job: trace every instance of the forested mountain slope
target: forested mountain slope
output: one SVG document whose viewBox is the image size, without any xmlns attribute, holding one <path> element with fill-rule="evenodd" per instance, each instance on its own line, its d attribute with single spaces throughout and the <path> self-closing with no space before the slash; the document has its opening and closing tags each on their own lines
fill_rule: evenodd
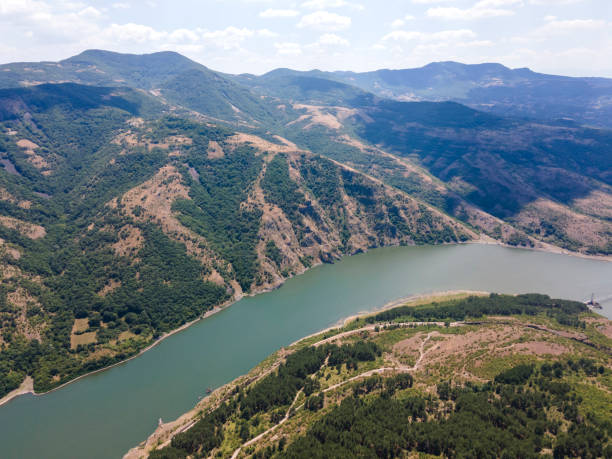
<svg viewBox="0 0 612 459">
<path fill-rule="evenodd" d="M 265 121 L 270 121 L 271 115 L 276 112 L 273 107 L 241 85 L 235 83 L 221 74 L 174 52 L 161 52 L 143 55 L 124 54 L 100 50 L 89 50 L 61 62 L 20 63 L 0 65 L 0 88 L 12 88 L 20 86 L 30 86 L 42 83 L 60 83 L 71 82 L 86 85 L 115 87 L 125 86 L 143 90 L 172 104 L 196 111 L 211 118 L 219 118 L 226 121 L 260 124 Z"/>
<path fill-rule="evenodd" d="M 608 131 L 505 119 L 473 110 L 455 103 L 406 103 L 361 95 L 346 106 L 311 105 L 302 101 L 293 105 L 302 115 L 285 126 L 283 135 L 296 143 L 362 170 L 439 208 L 494 238 L 511 244 L 533 246 L 548 243 L 574 251 L 610 254 L 612 249 L 612 175 L 612 133 Z"/>
<path fill-rule="evenodd" d="M 383 99 L 346 84 L 279 73 L 267 88 L 249 88 L 230 76 L 217 73 L 173 52 L 137 56 L 89 50 L 59 63 L 8 64 L 0 67 L 0 203 L 0 229 L 2 281 L 0 292 L 0 397 L 32 375 L 36 391 L 45 391 L 81 374 L 131 356 L 167 332 L 240 295 L 277 287 L 283 280 L 316 264 L 383 245 L 441 243 L 487 239 L 519 246 L 546 247 L 550 244 L 583 253 L 608 254 L 612 253 L 612 205 L 610 152 L 612 137 L 609 131 L 505 119 L 454 103 L 408 103 Z"/>
<path fill-rule="evenodd" d="M 584 304 L 533 294 L 513 296 L 481 295 L 423 299 L 358 319 L 302 340 L 274 354 L 244 376 L 220 388 L 176 421 L 160 425 L 150 438 L 130 451 L 125 458 L 182 458 L 189 457 L 254 458 L 357 457 L 388 458 L 424 455 L 440 457 L 608 457 L 612 452 L 610 413 L 612 402 L 610 390 L 612 339 L 610 321 L 589 312 Z"/>
<path fill-rule="evenodd" d="M 241 82 L 262 87 L 275 84 L 279 77 L 324 79 L 347 84 L 382 97 L 405 101 L 455 101 L 485 111 L 504 116 L 541 119 L 549 122 L 559 119 L 570 119 L 579 124 L 611 128 L 612 100 L 612 78 L 581 78 L 542 74 L 525 68 L 511 69 L 499 64 L 491 63 L 468 65 L 455 62 L 435 62 L 419 68 L 394 70 L 386 69 L 360 73 L 343 71 L 331 72 L 314 71 L 300 72 L 287 69 L 278 69 L 259 77 L 248 75 L 239 76 Z"/>
<path fill-rule="evenodd" d="M 551 245 L 590 254 L 610 254 L 612 250 L 611 133 L 605 130 L 590 129 L 566 122 L 548 123 L 501 118 L 451 103 L 408 103 L 379 98 L 353 85 L 374 90 L 365 84 L 381 78 L 389 84 L 400 85 L 405 81 L 449 91 L 453 88 L 482 87 L 501 79 L 514 88 L 519 96 L 532 99 L 524 85 L 537 83 L 554 87 L 562 83 L 575 88 L 564 96 L 557 94 L 554 98 L 568 104 L 587 104 L 570 98 L 580 93 L 580 84 L 594 85 L 605 91 L 606 79 L 585 80 L 547 76 L 491 64 L 469 66 L 453 63 L 437 63 L 420 69 L 401 71 L 382 71 L 369 74 L 302 72 L 280 69 L 259 77 L 248 75 L 231 76 L 215 72 L 176 53 L 167 52 L 138 56 L 91 50 L 59 63 L 11 64 L 0 67 L 0 85 L 31 84 L 28 75 L 37 75 L 38 81 L 73 81 L 95 85 L 103 83 L 125 85 L 146 91 L 178 115 L 216 122 L 225 122 L 261 136 L 279 134 L 301 147 L 348 164 L 444 211 L 490 237 L 513 245 L 532 246 Z M 508 103 L 514 107 L 526 106 L 517 99 Z"/>
<path fill-rule="evenodd" d="M 0 237 L 2 241 L 2 288 L 0 292 L 0 395 L 5 394 L 20 384 L 26 375 L 33 376 L 35 391 L 45 391 L 84 373 L 128 357 L 167 332 L 240 295 L 278 286 L 284 279 L 316 264 L 382 245 L 459 242 L 476 238 L 476 233 L 423 202 L 348 167 L 299 148 L 280 137 L 263 138 L 210 124 L 170 115 L 174 108 L 153 96 L 131 88 L 109 88 L 66 83 L 0 90 L 0 146 L 3 169 L 0 173 Z"/>
</svg>

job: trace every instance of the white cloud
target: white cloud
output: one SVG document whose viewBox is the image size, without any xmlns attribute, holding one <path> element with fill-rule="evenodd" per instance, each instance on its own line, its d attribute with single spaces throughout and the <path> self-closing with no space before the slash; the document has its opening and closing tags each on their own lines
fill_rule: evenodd
<svg viewBox="0 0 612 459">
<path fill-rule="evenodd" d="M 149 26 L 133 23 L 128 23 L 126 24 L 112 24 L 103 31 L 101 38 L 104 38 L 110 41 L 112 40 L 117 41 L 142 43 L 161 40 L 166 38 L 167 34 L 156 30 Z"/>
<path fill-rule="evenodd" d="M 394 20 L 391 24 L 391 28 L 396 29 L 403 27 L 407 21 L 411 21 L 415 19 L 415 17 L 411 15 L 407 15 L 403 18 Z"/>
<path fill-rule="evenodd" d="M 415 31 L 394 31 L 387 34 L 381 39 L 384 41 L 394 41 L 398 42 L 407 41 L 422 41 L 426 42 L 431 41 L 438 41 L 461 40 L 476 38 L 476 34 L 472 30 L 466 29 L 458 29 L 456 30 L 448 30 L 430 33 Z"/>
<path fill-rule="evenodd" d="M 229 50 L 239 48 L 246 39 L 254 36 L 256 34 L 253 30 L 246 28 L 239 28 L 231 26 L 221 30 L 220 30 L 202 32 L 202 36 L 208 43 L 225 50 Z"/>
<path fill-rule="evenodd" d="M 177 29 L 167 34 L 166 39 L 174 43 L 195 42 L 200 41 L 200 34 L 195 31 L 187 29 L 181 28 L 183 29 Z"/>
<path fill-rule="evenodd" d="M 264 28 L 257 31 L 257 35 L 261 37 L 269 38 L 273 38 L 278 36 L 278 33 L 274 32 Z"/>
<path fill-rule="evenodd" d="M 275 43 L 274 45 L 277 51 L 277 54 L 282 55 L 287 55 L 294 56 L 301 55 L 302 53 L 301 45 L 299 43 L 289 42 L 283 42 L 281 43 Z"/>
<path fill-rule="evenodd" d="M 441 7 L 429 8 L 426 13 L 429 17 L 451 20 L 471 20 L 494 17 L 507 16 L 511 16 L 515 14 L 515 10 L 506 7 L 515 6 L 523 6 L 522 0 L 481 0 L 469 8 L 445 7 Z"/>
<path fill-rule="evenodd" d="M 130 4 L 125 2 L 117 2 L 115 3 L 111 4 L 112 8 L 119 9 L 128 9 L 130 8 Z"/>
<path fill-rule="evenodd" d="M 99 10 L 93 7 L 89 6 L 78 12 L 79 16 L 83 17 L 96 18 L 101 16 L 102 14 Z"/>
<path fill-rule="evenodd" d="M 0 15 L 21 14 L 30 14 L 43 11 L 48 11 L 49 9 L 48 5 L 43 2 L 31 0 L 2 0 L 0 3 Z"/>
<path fill-rule="evenodd" d="M 337 14 L 325 11 L 316 11 L 316 12 L 303 16 L 297 25 L 300 28 L 310 28 L 329 31 L 337 31 L 349 28 L 352 22 L 350 17 Z"/>
<path fill-rule="evenodd" d="M 259 15 L 262 18 L 285 18 L 298 16 L 300 14 L 299 11 L 291 9 L 267 9 L 267 10 L 260 12 Z"/>
<path fill-rule="evenodd" d="M 585 0 L 529 0 L 530 5 L 531 4 L 538 5 L 548 5 L 557 6 L 563 4 L 570 4 L 579 3 Z"/>
<path fill-rule="evenodd" d="M 419 4 L 433 4 L 446 3 L 453 2 L 456 0 L 412 0 L 412 3 Z"/>
<path fill-rule="evenodd" d="M 350 7 L 361 10 L 364 9 L 363 5 L 354 3 L 351 3 L 344 0 L 309 0 L 301 4 L 302 7 L 312 9 L 321 10 L 331 8 Z"/>
<path fill-rule="evenodd" d="M 317 42 L 317 44 L 328 46 L 349 46 L 349 41 L 344 38 L 332 33 L 328 33 L 322 35 Z"/>
<path fill-rule="evenodd" d="M 602 20 L 588 19 L 558 20 L 553 16 L 544 19 L 548 22 L 530 34 L 542 38 L 547 38 L 552 35 L 565 34 L 578 31 L 595 31 L 601 29 L 606 26 L 606 22 Z"/>
</svg>

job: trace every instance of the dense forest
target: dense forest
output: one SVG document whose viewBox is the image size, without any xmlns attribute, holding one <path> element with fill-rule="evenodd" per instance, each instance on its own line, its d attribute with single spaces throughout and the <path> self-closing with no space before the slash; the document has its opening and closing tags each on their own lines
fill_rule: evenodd
<svg viewBox="0 0 612 459">
<path fill-rule="evenodd" d="M 294 344 L 285 358 L 281 353 L 266 366 L 223 388 L 222 395 L 194 410 L 194 420 L 187 429 L 179 425 L 168 446 L 151 451 L 150 458 L 222 457 L 287 458 L 361 457 L 384 458 L 403 457 L 415 453 L 446 457 L 612 457 L 612 423 L 608 410 L 612 401 L 606 389 L 612 369 L 609 362 L 612 340 L 585 326 L 585 319 L 609 322 L 588 312 L 584 304 L 533 294 L 512 296 L 491 294 L 396 308 L 350 322 L 342 328 L 331 330 Z M 487 378 L 466 375 L 466 366 L 457 361 L 458 349 L 444 355 L 446 364 L 425 362 L 445 340 L 461 340 L 468 336 L 485 337 L 493 331 L 502 350 L 510 343 L 524 343 L 551 332 L 557 346 L 573 346 L 570 354 L 503 355 L 489 345 L 471 350 L 482 368 L 489 367 Z M 403 344 L 423 337 L 419 360 L 407 370 L 393 365 Z M 521 327 L 521 337 L 501 338 L 508 320 Z M 437 321 L 452 318 L 464 326 L 447 327 Z M 571 341 L 574 331 L 587 332 L 588 338 Z M 431 348 L 424 345 L 435 336 Z M 419 325 L 431 319 L 432 325 Z M 566 335 L 553 334 L 562 329 Z"/>
<path fill-rule="evenodd" d="M 60 64 L 3 64 L 0 81 L 0 398 L 32 376 L 35 391 L 42 392 L 133 355 L 172 330 L 246 294 L 277 287 L 286 279 L 316 265 L 380 246 L 453 243 L 488 237 L 515 246 L 536 247 L 545 242 L 585 253 L 610 254 L 612 230 L 604 203 L 610 192 L 609 132 L 563 124 L 541 125 L 485 113 L 454 103 L 408 103 L 382 99 L 344 83 L 277 72 L 272 86 L 216 72 L 172 52 L 136 56 L 90 50 Z M 524 314 L 546 314 L 560 323 L 576 324 L 572 311 L 551 303 L 549 309 L 520 305 Z M 437 319 L 450 321 L 478 315 L 478 304 L 471 309 L 447 311 Z M 32 70 L 42 84 L 23 86 Z M 423 321 L 434 317 L 418 310 Z M 520 146 L 507 139 L 524 139 Z"/>
<path fill-rule="evenodd" d="M 401 457 L 404 452 L 415 451 L 442 457 L 505 458 L 540 458 L 544 449 L 552 449 L 554 458 L 575 457 L 611 457 L 612 446 L 609 442 L 612 426 L 609 420 L 603 423 L 585 421 L 578 413 L 579 402 L 568 384 L 559 382 L 553 373 L 518 366 L 499 374 L 493 383 L 482 385 L 453 386 L 447 391 L 448 384 L 439 386 L 438 397 L 410 396 L 395 399 L 388 380 L 364 381 L 367 393 L 376 393 L 375 399 L 368 400 L 355 396 L 344 399 L 340 405 L 314 424 L 304 436 L 273 456 L 282 458 L 325 457 L 377 457 L 384 458 Z M 559 363 L 554 367 L 580 376 L 583 371 L 579 364 L 575 371 L 574 361 L 564 364 Z M 516 373 L 528 373 L 526 378 L 510 377 Z M 546 414 L 551 411 L 561 413 L 561 417 Z M 561 425 L 568 430 L 561 433 Z"/>
<path fill-rule="evenodd" d="M 168 332 L 245 293 L 276 286 L 286 278 L 317 263 L 334 261 L 344 255 L 384 245 L 448 242 L 469 239 L 470 230 L 435 210 L 317 155 L 284 146 L 275 138 L 248 135 L 243 140 L 232 128 L 172 114 L 155 97 L 127 88 L 106 88 L 68 83 L 0 91 L 1 123 L 0 152 L 0 228 L 2 267 L 0 298 L 0 397 L 17 388 L 27 375 L 33 378 L 35 392 L 47 391 L 80 375 L 126 359 Z M 283 233 L 289 240 L 278 239 Z"/>
</svg>

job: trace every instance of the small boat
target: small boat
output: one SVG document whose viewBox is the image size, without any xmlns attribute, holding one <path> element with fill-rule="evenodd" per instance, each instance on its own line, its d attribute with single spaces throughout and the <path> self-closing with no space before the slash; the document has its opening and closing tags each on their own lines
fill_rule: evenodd
<svg viewBox="0 0 612 459">
<path fill-rule="evenodd" d="M 591 308 L 596 309 L 602 309 L 602 307 L 599 303 L 595 301 L 594 296 L 594 294 L 592 294 L 591 297 L 592 298 L 588 301 L 584 303 Z"/>
<path fill-rule="evenodd" d="M 209 386 L 206 390 L 207 395 L 208 394 L 212 393 L 213 389 L 210 387 Z"/>
</svg>

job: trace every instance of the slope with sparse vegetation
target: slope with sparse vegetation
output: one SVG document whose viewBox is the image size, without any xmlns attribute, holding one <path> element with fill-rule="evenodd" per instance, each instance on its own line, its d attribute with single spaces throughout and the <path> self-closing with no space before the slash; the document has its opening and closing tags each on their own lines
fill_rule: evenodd
<svg viewBox="0 0 612 459">
<path fill-rule="evenodd" d="M 422 300 L 352 321 L 341 327 L 305 339 L 273 355 L 249 374 L 221 388 L 176 422 L 163 425 L 144 443 L 130 451 L 126 457 L 174 458 L 203 456 L 226 457 L 404 457 L 419 453 L 447 457 L 606 457 L 612 453 L 610 411 L 612 404 L 610 389 L 612 338 L 607 332 L 610 321 L 589 312 L 583 304 L 535 294 L 512 296 L 494 295 L 447 297 L 433 303 Z"/>
</svg>

